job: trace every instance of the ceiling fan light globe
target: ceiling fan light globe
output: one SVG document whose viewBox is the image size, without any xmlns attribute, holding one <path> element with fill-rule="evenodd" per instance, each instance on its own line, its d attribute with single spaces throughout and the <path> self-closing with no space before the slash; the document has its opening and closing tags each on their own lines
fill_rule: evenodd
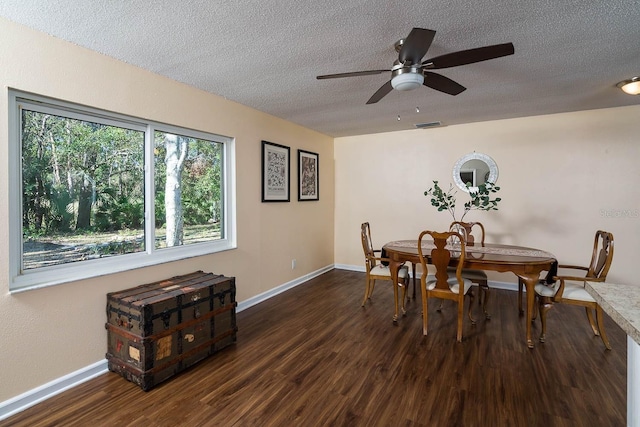
<svg viewBox="0 0 640 427">
<path fill-rule="evenodd" d="M 640 94 L 640 77 L 634 77 L 623 81 L 617 84 L 618 87 L 626 93 L 630 95 L 636 95 Z"/>
<path fill-rule="evenodd" d="M 391 84 L 394 89 L 401 91 L 407 91 L 415 89 L 423 85 L 424 79 L 424 75 L 416 73 L 402 73 L 404 74 L 399 74 L 393 77 L 391 81 Z"/>
</svg>

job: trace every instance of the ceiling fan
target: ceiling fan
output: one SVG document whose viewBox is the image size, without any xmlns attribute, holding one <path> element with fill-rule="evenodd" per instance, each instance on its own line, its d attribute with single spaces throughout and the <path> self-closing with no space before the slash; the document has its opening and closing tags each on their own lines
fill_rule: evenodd
<svg viewBox="0 0 640 427">
<path fill-rule="evenodd" d="M 479 62 L 513 54 L 515 49 L 512 43 L 506 43 L 459 51 L 443 55 L 422 61 L 434 38 L 436 31 L 422 28 L 413 28 L 406 39 L 402 39 L 395 43 L 395 48 L 398 53 L 398 58 L 394 63 L 391 69 L 360 71 L 316 76 L 317 79 L 328 79 L 379 74 L 391 71 L 391 79 L 378 89 L 367 102 L 367 104 L 376 103 L 394 89 L 402 91 L 406 91 L 415 89 L 422 85 L 452 95 L 457 95 L 467 89 L 458 83 L 442 75 L 426 70 L 454 67 Z"/>
</svg>

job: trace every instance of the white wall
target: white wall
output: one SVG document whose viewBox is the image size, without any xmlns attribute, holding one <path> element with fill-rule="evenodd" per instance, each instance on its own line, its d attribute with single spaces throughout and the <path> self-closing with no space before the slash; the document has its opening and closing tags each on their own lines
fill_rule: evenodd
<svg viewBox="0 0 640 427">
<path fill-rule="evenodd" d="M 335 140 L 336 196 L 335 263 L 363 268 L 364 259 L 359 237 L 361 222 L 371 222 L 374 245 L 381 246 L 388 241 L 399 239 L 415 239 L 423 229 L 446 230 L 452 218 L 447 212 L 438 212 L 423 194 L 436 179 L 446 189 L 452 181 L 452 167 L 460 156 L 475 151 L 489 155 L 496 161 L 499 169 L 500 202 L 498 211 L 469 213 L 465 219 L 484 222 L 487 232 L 486 241 L 522 245 L 546 250 L 556 255 L 562 264 L 589 263 L 595 230 L 601 229 L 613 232 L 615 241 L 615 254 L 608 280 L 622 283 L 638 283 L 636 264 L 640 258 L 640 247 L 637 242 L 640 233 L 640 106 L 632 106 L 471 124 L 422 130 L 339 138 Z M 494 273 L 490 279 L 516 283 L 516 277 L 509 273 Z M 468 198 L 458 191 L 459 206 Z"/>
<path fill-rule="evenodd" d="M 105 313 L 106 293 L 200 269 L 236 277 L 238 302 L 244 301 L 333 264 L 333 226 L 334 200 L 333 139 L 329 137 L 159 76 L 10 22 L 0 18 L 0 188 L 0 403 L 56 379 L 104 359 L 106 348 Z M 19 207 L 8 205 L 8 144 L 7 125 L 8 87 L 107 110 L 236 138 L 238 249 L 230 251 L 43 289 L 10 295 L 8 281 L 8 212 Z M 291 203 L 261 203 L 261 139 L 291 147 Z M 297 148 L 319 153 L 320 177 L 320 202 L 297 202 Z M 291 270 L 291 258 L 297 259 L 297 269 Z"/>
</svg>

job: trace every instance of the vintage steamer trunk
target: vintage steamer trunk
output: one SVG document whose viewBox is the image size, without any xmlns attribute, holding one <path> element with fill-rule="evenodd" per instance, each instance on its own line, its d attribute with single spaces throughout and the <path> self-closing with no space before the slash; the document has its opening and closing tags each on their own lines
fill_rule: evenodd
<svg viewBox="0 0 640 427">
<path fill-rule="evenodd" d="M 117 373 L 147 391 L 159 383 L 236 341 L 236 323 L 235 278 L 199 271 L 190 274 L 107 294 L 107 313 L 108 351 L 106 355 L 109 370 Z"/>
</svg>

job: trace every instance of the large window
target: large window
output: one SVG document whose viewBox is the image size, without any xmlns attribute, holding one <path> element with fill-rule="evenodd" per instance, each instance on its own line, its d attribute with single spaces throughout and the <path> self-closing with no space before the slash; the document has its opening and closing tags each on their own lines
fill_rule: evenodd
<svg viewBox="0 0 640 427">
<path fill-rule="evenodd" d="M 10 91 L 10 153 L 11 289 L 15 290 L 65 282 L 214 252 L 235 247 L 233 142 L 231 138 L 138 119 Z"/>
</svg>

